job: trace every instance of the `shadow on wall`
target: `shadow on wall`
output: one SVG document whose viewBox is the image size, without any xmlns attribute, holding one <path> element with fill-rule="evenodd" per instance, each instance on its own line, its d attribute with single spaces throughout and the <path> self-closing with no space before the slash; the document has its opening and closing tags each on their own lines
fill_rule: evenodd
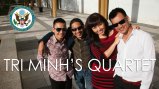
<svg viewBox="0 0 159 89">
<path fill-rule="evenodd" d="M 154 73 L 152 83 L 150 89 L 159 89 L 159 53 L 157 51 L 156 54 L 156 61 L 154 69 Z"/>
<path fill-rule="evenodd" d="M 156 65 L 154 65 L 159 67 L 159 53 L 158 52 L 156 52 Z M 159 78 L 159 75 L 158 75 Z M 159 72 L 159 71 L 158 72 Z M 159 73 L 158 73 L 159 74 Z"/>
</svg>

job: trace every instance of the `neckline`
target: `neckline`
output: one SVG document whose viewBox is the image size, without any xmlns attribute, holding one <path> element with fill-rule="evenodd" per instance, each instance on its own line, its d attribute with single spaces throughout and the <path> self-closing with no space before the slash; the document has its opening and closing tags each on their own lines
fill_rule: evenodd
<svg viewBox="0 0 159 89">
<path fill-rule="evenodd" d="M 104 38 L 100 38 L 100 40 L 108 39 L 116 36 L 113 35 L 116 35 L 118 33 L 114 28 L 113 34 L 108 37 Z"/>
</svg>

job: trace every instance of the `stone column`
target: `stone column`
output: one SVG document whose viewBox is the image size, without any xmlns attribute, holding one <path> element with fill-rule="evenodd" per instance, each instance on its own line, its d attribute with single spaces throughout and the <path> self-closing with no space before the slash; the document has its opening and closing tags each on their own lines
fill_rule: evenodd
<svg viewBox="0 0 159 89">
<path fill-rule="evenodd" d="M 34 0 L 31 0 L 31 9 L 35 8 L 34 7 Z"/>
<path fill-rule="evenodd" d="M 109 0 L 99 0 L 99 13 L 107 19 L 108 19 L 108 10 Z"/>
<path fill-rule="evenodd" d="M 52 17 L 56 17 L 57 15 L 57 0 L 52 0 Z"/>
<path fill-rule="evenodd" d="M 38 6 L 39 7 L 43 6 L 42 5 L 41 6 L 42 2 L 41 0 L 37 0 Z"/>
</svg>

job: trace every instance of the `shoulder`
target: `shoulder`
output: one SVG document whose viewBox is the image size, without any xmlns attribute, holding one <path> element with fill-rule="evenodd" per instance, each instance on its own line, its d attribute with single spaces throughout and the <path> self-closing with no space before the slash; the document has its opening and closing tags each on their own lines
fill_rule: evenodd
<svg viewBox="0 0 159 89">
<path fill-rule="evenodd" d="M 90 46 L 91 49 L 98 49 L 98 47 L 93 43 L 91 43 Z"/>
<path fill-rule="evenodd" d="M 65 40 L 69 43 L 73 43 L 74 42 L 74 38 L 72 37 L 70 37 Z"/>
<path fill-rule="evenodd" d="M 55 34 L 53 32 L 49 32 L 43 37 L 47 37 L 45 38 L 49 37 L 49 38 L 53 35 Z"/>
<path fill-rule="evenodd" d="M 152 36 L 147 32 L 144 31 L 140 29 L 141 30 L 135 30 L 135 34 L 137 37 L 148 41 L 153 40 Z"/>
<path fill-rule="evenodd" d="M 115 37 L 116 36 L 118 32 L 114 29 L 115 30 L 110 31 L 109 36 L 110 37 Z"/>
<path fill-rule="evenodd" d="M 49 38 L 47 43 L 52 43 L 56 41 L 56 39 L 54 35 L 51 35 L 53 36 L 49 36 L 51 37 Z"/>
<path fill-rule="evenodd" d="M 48 32 L 47 34 L 51 35 L 55 34 L 53 32 Z"/>
<path fill-rule="evenodd" d="M 135 30 L 135 34 L 137 34 L 139 36 L 146 37 L 144 36 L 148 37 L 151 37 L 151 35 L 147 32 L 144 31 L 140 29 L 141 30 Z"/>
<path fill-rule="evenodd" d="M 70 37 L 66 39 L 66 43 L 69 49 L 71 49 L 74 44 L 74 40 L 73 37 Z"/>
</svg>

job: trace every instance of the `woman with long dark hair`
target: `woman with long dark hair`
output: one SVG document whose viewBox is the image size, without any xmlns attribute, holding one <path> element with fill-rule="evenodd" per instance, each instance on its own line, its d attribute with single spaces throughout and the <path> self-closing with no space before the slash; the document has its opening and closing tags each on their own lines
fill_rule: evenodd
<svg viewBox="0 0 159 89">
<path fill-rule="evenodd" d="M 93 13 L 88 17 L 86 21 L 85 28 L 87 30 L 88 34 L 88 36 L 90 39 L 91 44 L 90 45 L 91 51 L 93 55 L 96 59 L 100 61 L 100 64 L 96 61 L 93 61 L 91 69 L 97 71 L 92 71 L 92 79 L 93 89 L 114 89 L 113 79 L 113 75 L 114 73 L 113 68 L 116 62 L 117 52 L 117 51 L 116 47 L 119 41 L 117 37 L 116 39 L 117 31 L 109 29 L 109 26 L 107 20 L 101 15 L 97 13 Z M 109 64 L 109 60 L 110 58 L 111 65 Z M 110 71 L 105 71 L 108 70 Z M 100 65 L 101 64 L 101 67 Z"/>
</svg>

